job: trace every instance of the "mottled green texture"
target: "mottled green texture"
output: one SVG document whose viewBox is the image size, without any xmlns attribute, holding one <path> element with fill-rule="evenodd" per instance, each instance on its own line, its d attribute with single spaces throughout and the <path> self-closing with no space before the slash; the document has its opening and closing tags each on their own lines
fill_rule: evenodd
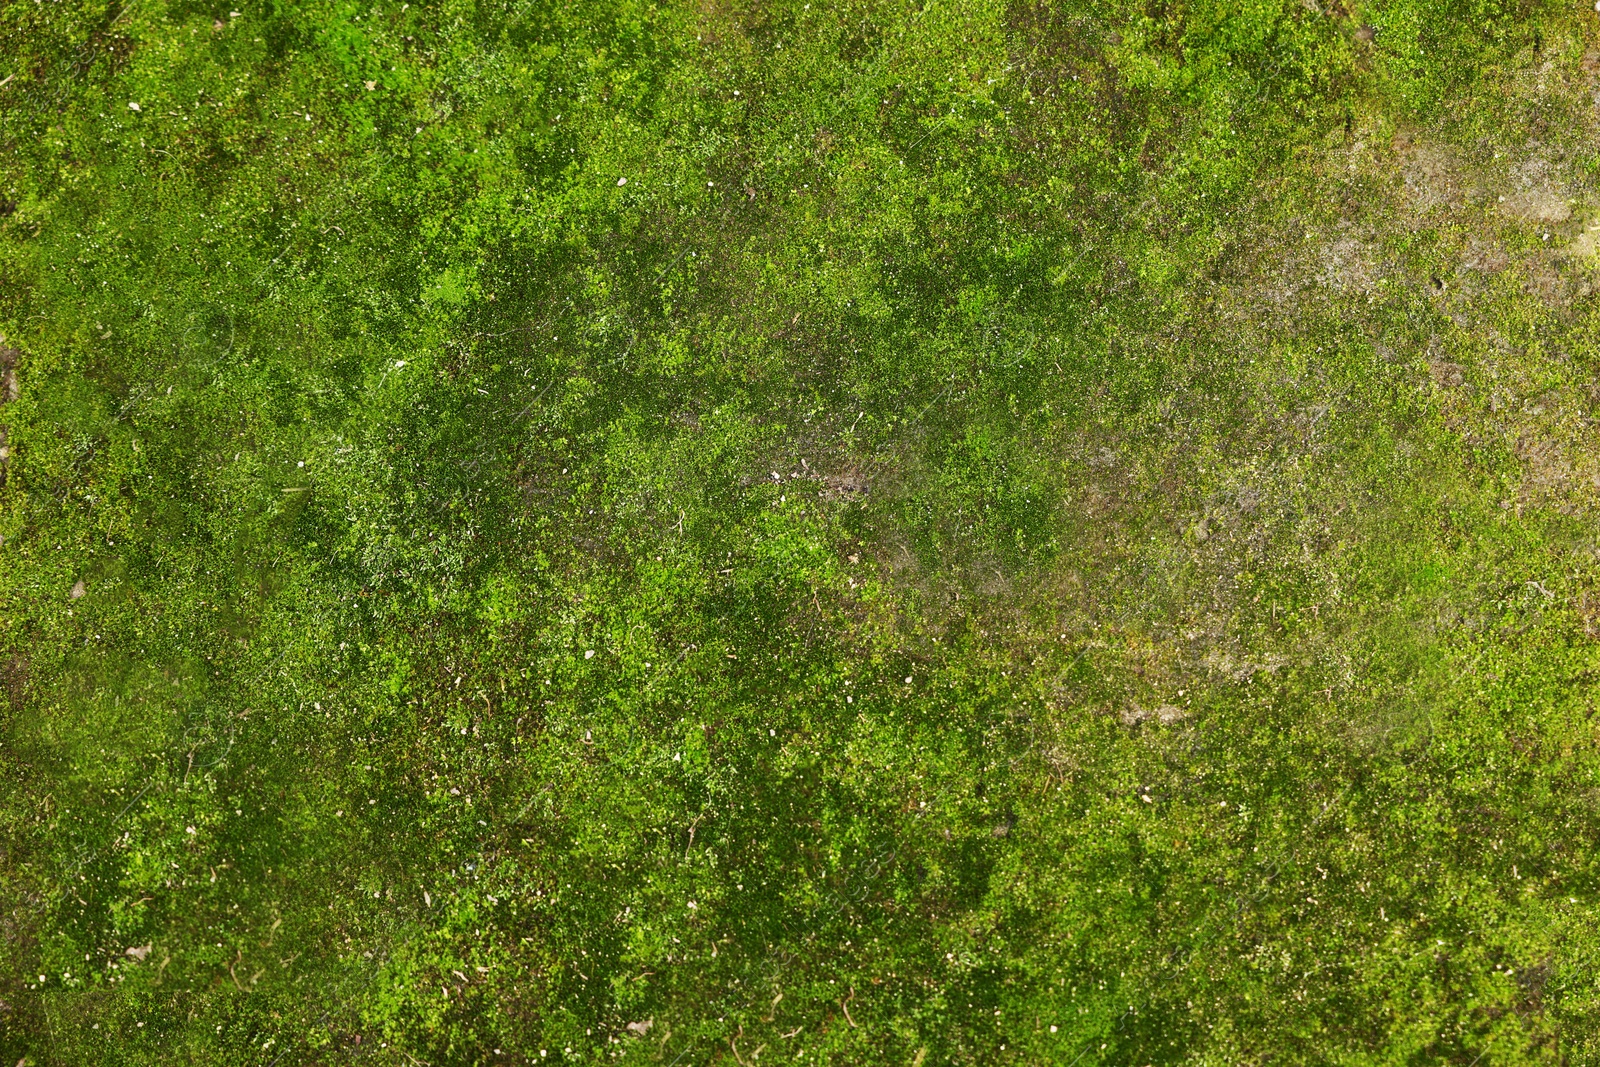
<svg viewBox="0 0 1600 1067">
<path fill-rule="evenodd" d="M 1246 1064 L 1600 1064 L 1600 457 L 1598 17 L 1581 3 L 1247 2 L 386 3 L 0 0 L 0 424 L 6 432 L 0 536 L 0 1065 L 429 1063 Z"/>
</svg>

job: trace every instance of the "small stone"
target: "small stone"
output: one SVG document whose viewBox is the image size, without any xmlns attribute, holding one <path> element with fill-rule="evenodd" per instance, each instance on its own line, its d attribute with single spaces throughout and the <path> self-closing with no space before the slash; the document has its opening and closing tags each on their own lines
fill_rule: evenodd
<svg viewBox="0 0 1600 1067">
<path fill-rule="evenodd" d="M 70 598 L 75 599 L 83 597 L 86 592 L 85 582 L 80 579 L 73 586 L 70 591 Z"/>
</svg>

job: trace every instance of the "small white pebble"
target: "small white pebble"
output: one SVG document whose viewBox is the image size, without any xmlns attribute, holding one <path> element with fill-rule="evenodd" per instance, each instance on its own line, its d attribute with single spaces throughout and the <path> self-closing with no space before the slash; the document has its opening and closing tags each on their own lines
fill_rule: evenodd
<svg viewBox="0 0 1600 1067">
<path fill-rule="evenodd" d="M 622 177 L 617 181 L 618 188 L 626 185 L 627 181 L 626 177 Z"/>
<path fill-rule="evenodd" d="M 129 110 L 133 111 L 138 112 L 142 110 L 139 104 L 135 102 L 130 102 L 128 105 Z"/>
<path fill-rule="evenodd" d="M 592 658 L 595 654 L 594 650 L 590 649 L 591 650 L 586 650 L 584 657 L 587 660 Z"/>
</svg>

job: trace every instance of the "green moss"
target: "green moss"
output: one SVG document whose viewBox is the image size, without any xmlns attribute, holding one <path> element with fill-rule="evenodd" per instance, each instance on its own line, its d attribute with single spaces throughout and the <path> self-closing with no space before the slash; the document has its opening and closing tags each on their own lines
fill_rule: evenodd
<svg viewBox="0 0 1600 1067">
<path fill-rule="evenodd" d="M 902 1063 L 1593 1062 L 1596 1056 L 1596 557 L 1592 222 L 1600 147 L 1592 16 L 1538 4 L 812 4 L 538 4 L 0 5 L 0 318 L 5 469 L 0 501 L 0 1055 L 6 1063 Z"/>
</svg>

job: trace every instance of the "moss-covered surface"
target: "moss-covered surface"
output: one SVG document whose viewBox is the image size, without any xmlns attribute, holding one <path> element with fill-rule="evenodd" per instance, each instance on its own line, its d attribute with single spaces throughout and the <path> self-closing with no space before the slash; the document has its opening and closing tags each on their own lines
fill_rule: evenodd
<svg viewBox="0 0 1600 1067">
<path fill-rule="evenodd" d="M 1600 441 L 1600 16 L 1576 3 L 1263 2 L 386 2 L 2 0 L 0 4 L 0 426 L 0 1063 L 53 1064 L 1423 1064 L 1600 1063 Z"/>
</svg>

